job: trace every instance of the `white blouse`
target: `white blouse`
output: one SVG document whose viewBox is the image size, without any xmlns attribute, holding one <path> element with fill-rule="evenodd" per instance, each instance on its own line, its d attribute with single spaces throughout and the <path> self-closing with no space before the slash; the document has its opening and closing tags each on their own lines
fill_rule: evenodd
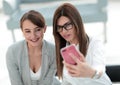
<svg viewBox="0 0 120 85">
<path fill-rule="evenodd" d="M 86 62 L 90 65 L 95 69 L 99 71 L 100 70 L 104 71 L 103 72 L 102 76 L 98 79 L 85 78 L 79 77 L 71 77 L 68 73 L 67 69 L 64 67 L 63 70 L 63 81 L 62 85 L 70 85 L 70 84 L 73 85 L 112 85 L 112 84 L 108 76 L 106 75 L 105 70 L 105 62 L 104 51 L 103 46 L 100 40 L 98 40 L 95 38 L 90 38 L 90 41 L 87 54 L 86 57 Z M 64 82 L 68 82 L 69 84 L 68 84 Z M 79 48 L 78 45 L 77 48 Z"/>
<path fill-rule="evenodd" d="M 40 78 L 41 72 L 41 68 L 39 68 L 39 70 L 35 73 L 33 72 L 31 68 L 30 69 L 30 75 L 32 80 L 39 80 Z"/>
</svg>

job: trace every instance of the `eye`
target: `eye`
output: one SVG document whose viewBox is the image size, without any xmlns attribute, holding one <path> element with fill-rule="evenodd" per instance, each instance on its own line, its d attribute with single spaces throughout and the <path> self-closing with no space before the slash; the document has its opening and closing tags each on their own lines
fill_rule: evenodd
<svg viewBox="0 0 120 85">
<path fill-rule="evenodd" d="M 71 29 L 73 27 L 72 23 L 68 23 L 65 25 L 66 29 L 70 30 L 68 29 Z"/>
<path fill-rule="evenodd" d="M 65 27 L 70 28 L 73 26 L 70 24 L 69 24 Z"/>
<path fill-rule="evenodd" d="M 39 28 L 37 29 L 35 30 L 37 31 L 41 31 L 41 29 Z"/>
<path fill-rule="evenodd" d="M 32 31 L 26 30 L 25 33 L 30 33 Z"/>
<path fill-rule="evenodd" d="M 37 32 L 41 31 L 42 28 L 39 28 L 39 27 L 34 30 Z"/>
</svg>

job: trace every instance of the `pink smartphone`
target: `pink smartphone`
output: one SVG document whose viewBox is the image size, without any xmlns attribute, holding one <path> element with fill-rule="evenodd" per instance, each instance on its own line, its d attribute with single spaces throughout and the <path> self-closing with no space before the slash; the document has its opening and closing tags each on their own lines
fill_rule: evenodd
<svg viewBox="0 0 120 85">
<path fill-rule="evenodd" d="M 63 58 L 67 63 L 75 65 L 76 63 L 69 54 L 69 53 L 73 53 L 77 58 L 80 58 L 80 56 L 77 49 L 76 48 L 74 44 L 73 44 L 71 45 L 70 45 L 61 49 L 61 54 Z"/>
</svg>

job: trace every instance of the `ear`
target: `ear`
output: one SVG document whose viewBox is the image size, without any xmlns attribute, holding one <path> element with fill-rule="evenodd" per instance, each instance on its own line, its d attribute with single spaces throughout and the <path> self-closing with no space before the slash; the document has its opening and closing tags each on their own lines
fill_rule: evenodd
<svg viewBox="0 0 120 85">
<path fill-rule="evenodd" d="M 44 28 L 44 34 L 46 32 L 47 26 L 46 24 Z"/>
</svg>

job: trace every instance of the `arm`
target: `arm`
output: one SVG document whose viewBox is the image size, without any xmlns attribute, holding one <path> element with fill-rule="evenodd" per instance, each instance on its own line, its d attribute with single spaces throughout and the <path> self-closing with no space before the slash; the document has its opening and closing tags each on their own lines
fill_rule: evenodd
<svg viewBox="0 0 120 85">
<path fill-rule="evenodd" d="M 56 73 L 56 62 L 55 49 L 53 45 L 51 45 L 49 49 L 50 57 L 49 55 L 50 59 L 50 60 L 49 64 L 50 62 L 48 73 L 47 75 L 52 77 L 51 78 L 53 77 L 53 85 L 60 85 L 60 81 L 58 79 L 57 80 L 55 75 Z M 52 49 L 52 50 L 51 51 L 51 49 Z"/>
<path fill-rule="evenodd" d="M 16 62 L 17 58 L 16 60 L 17 56 L 14 56 L 13 52 L 14 53 L 11 47 L 9 48 L 8 49 L 6 54 L 6 58 L 7 68 L 8 70 L 11 83 L 11 85 L 24 85 L 21 78 L 18 65 L 17 64 L 17 60 Z"/>
<path fill-rule="evenodd" d="M 76 61 L 77 65 L 72 65 L 65 63 L 64 64 L 67 68 L 68 71 L 70 75 L 71 77 L 72 75 L 71 79 L 75 79 L 77 84 L 77 82 L 80 83 L 81 79 L 82 78 L 90 84 L 97 85 L 101 84 L 104 85 L 110 85 L 111 83 L 108 77 L 105 72 L 105 67 L 104 56 L 104 52 L 102 47 L 103 47 L 99 40 L 94 40 L 96 41 L 92 41 L 90 44 L 87 56 L 86 55 L 86 60 L 82 54 L 79 55 L 81 56 L 80 59 L 78 59 L 73 55 L 70 56 Z M 93 78 L 94 74 L 95 76 L 96 71 L 99 71 L 100 72 L 100 76 L 96 79 Z M 75 83 L 74 81 L 73 83 Z"/>
</svg>

